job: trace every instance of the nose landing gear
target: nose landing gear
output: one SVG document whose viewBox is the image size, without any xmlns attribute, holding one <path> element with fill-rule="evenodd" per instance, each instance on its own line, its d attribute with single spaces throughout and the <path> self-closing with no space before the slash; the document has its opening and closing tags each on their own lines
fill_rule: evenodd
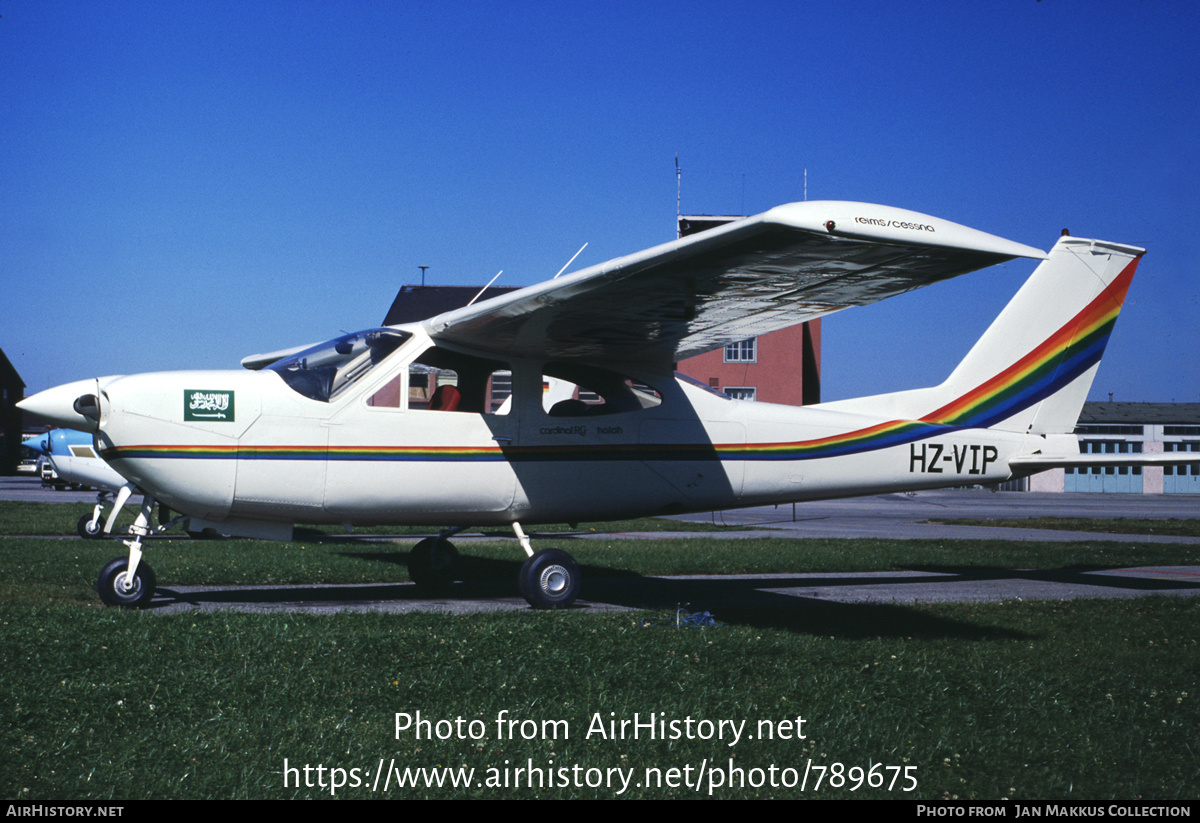
<svg viewBox="0 0 1200 823">
<path fill-rule="evenodd" d="M 130 566 L 128 558 L 119 557 L 112 560 L 101 570 L 96 586 L 101 599 L 106 605 L 130 608 L 141 608 L 148 605 L 154 594 L 157 579 L 149 564 L 139 562 L 131 575 L 129 571 Z"/>
<path fill-rule="evenodd" d="M 129 556 L 115 558 L 104 566 L 97 580 L 97 591 L 102 601 L 108 605 L 129 608 L 142 608 L 148 605 L 153 597 L 157 580 L 149 564 L 142 562 L 142 539 L 151 532 L 150 517 L 155 502 L 150 496 L 145 496 L 139 513 L 130 529 L 132 540 L 122 541 L 129 549 Z"/>
<path fill-rule="evenodd" d="M 83 515 L 77 523 L 77 530 L 80 536 L 86 539 L 97 539 L 107 536 L 111 531 L 116 521 L 116 517 L 135 489 L 132 484 L 126 484 L 117 491 L 115 498 L 112 491 L 102 489 L 98 493 L 92 515 Z M 111 501 L 114 506 L 107 517 L 103 517 L 103 507 Z"/>
</svg>

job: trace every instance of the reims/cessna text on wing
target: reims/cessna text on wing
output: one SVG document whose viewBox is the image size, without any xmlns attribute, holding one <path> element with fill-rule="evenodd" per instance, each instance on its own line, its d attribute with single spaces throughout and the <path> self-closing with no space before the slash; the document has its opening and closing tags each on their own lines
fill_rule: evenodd
<svg viewBox="0 0 1200 823">
<path fill-rule="evenodd" d="M 93 433 L 102 457 L 147 495 L 124 556 L 101 572 L 98 590 L 107 604 L 145 605 L 153 594 L 154 576 L 142 555 L 154 500 L 180 514 L 188 530 L 288 540 L 294 524 L 510 525 L 527 555 L 519 587 L 534 607 L 564 607 L 575 601 L 581 580 L 577 563 L 559 548 L 534 551 L 523 525 L 602 520 L 1002 481 L 1058 465 L 1085 464 L 1072 431 L 1143 249 L 1065 236 L 1047 253 L 933 217 L 873 204 L 813 201 L 796 203 L 413 324 L 358 332 L 306 349 L 245 358 L 246 370 L 173 372 L 96 378 L 60 386 L 26 399 L 20 406 L 60 424 Z M 1017 257 L 1044 261 L 954 372 L 940 386 L 804 407 L 737 401 L 673 373 L 677 360 L 839 310 L 872 302 Z M 410 556 L 411 577 L 422 585 L 454 579 L 453 528 L 417 544 Z M 548 403 L 542 387 L 551 380 L 580 387 L 558 402 Z M 497 382 L 511 381 L 511 397 L 501 405 L 492 400 Z"/>
</svg>

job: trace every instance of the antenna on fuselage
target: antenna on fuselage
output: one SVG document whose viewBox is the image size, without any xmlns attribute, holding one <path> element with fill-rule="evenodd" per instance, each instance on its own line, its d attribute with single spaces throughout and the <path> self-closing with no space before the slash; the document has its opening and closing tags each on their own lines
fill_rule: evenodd
<svg viewBox="0 0 1200 823">
<path fill-rule="evenodd" d="M 425 286 L 425 273 L 429 266 L 425 265 L 419 265 L 418 268 L 422 271 L 421 286 L 423 289 Z"/>
</svg>

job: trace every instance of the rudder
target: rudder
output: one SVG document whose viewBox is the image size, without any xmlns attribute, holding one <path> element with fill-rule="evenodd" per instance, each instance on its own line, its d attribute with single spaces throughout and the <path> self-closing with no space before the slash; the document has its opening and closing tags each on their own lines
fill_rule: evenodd
<svg viewBox="0 0 1200 823">
<path fill-rule="evenodd" d="M 954 399 L 921 418 L 927 422 L 1039 434 L 1072 432 L 1075 426 L 1143 249 L 1112 243 L 1063 236 L 943 385 L 932 391 L 936 396 Z"/>
</svg>

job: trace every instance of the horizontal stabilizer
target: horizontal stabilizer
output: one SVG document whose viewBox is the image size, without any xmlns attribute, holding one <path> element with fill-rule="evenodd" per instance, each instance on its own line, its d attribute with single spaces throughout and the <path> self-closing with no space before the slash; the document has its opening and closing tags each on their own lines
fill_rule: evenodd
<svg viewBox="0 0 1200 823">
<path fill-rule="evenodd" d="M 1021 476 L 1056 468 L 1142 466 L 1167 466 L 1184 465 L 1200 462 L 1200 457 L 1197 453 L 1177 452 L 1125 454 L 1082 454 L 1057 456 L 1040 454 L 1019 456 L 1009 459 L 1009 466 L 1017 476 Z"/>
</svg>

